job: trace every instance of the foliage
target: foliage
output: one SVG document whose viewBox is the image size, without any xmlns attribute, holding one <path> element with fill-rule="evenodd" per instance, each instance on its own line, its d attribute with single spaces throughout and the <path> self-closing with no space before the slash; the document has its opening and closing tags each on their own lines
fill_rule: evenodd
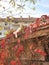
<svg viewBox="0 0 49 65">
<path fill-rule="evenodd" d="M 25 0 L 25 2 L 30 1 L 31 3 L 35 4 L 37 0 Z M 13 6 L 15 6 L 15 0 L 9 0 L 11 1 L 8 3 L 12 3 Z M 20 1 L 21 3 L 21 0 Z"/>
<path fill-rule="evenodd" d="M 24 2 L 30 1 L 29 2 L 35 5 L 37 1 L 38 0 L 24 0 Z M 9 4 L 10 3 L 12 3 L 13 7 L 14 6 L 16 5 L 15 0 L 10 0 Z M 23 6 L 19 6 L 20 9 L 22 7 L 23 10 Z M 31 8 L 34 10 L 35 10 L 35 8 Z M 22 0 L 19 1 L 22 2 Z M 21 5 L 22 5 L 22 4 L 21 3 Z"/>
</svg>

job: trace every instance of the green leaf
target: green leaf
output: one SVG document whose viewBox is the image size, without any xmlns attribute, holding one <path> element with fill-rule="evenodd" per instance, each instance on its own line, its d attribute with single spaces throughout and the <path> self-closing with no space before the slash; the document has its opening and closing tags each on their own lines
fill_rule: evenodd
<svg viewBox="0 0 49 65">
<path fill-rule="evenodd" d="M 34 5 L 35 4 L 37 0 L 30 0 L 30 3 L 31 1 Z"/>
<path fill-rule="evenodd" d="M 11 3 L 14 7 L 15 5 L 15 0 L 10 0 L 9 3 Z"/>
<path fill-rule="evenodd" d="M 27 1 L 29 0 L 24 0 Z"/>
<path fill-rule="evenodd" d="M 35 10 L 35 7 L 33 7 L 33 10 Z"/>
</svg>

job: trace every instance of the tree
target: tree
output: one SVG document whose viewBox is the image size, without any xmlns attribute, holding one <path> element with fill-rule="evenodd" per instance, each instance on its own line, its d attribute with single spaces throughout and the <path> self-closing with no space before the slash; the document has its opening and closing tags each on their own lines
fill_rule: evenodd
<svg viewBox="0 0 49 65">
<path fill-rule="evenodd" d="M 19 0 L 20 3 L 21 4 L 17 4 L 17 2 L 18 0 L 7 0 L 10 5 L 12 5 L 12 6 L 16 12 L 19 11 L 20 11 L 20 14 L 25 10 L 26 4 L 24 3 L 29 2 L 34 5 L 35 5 L 38 0 Z M 10 7 L 6 9 L 5 7 L 0 5 L 1 8 L 2 6 L 3 11 L 0 10 L 0 14 L 1 12 L 4 16 L 3 12 L 6 11 L 12 15 L 12 11 L 7 10 L 10 8 Z M 35 7 L 33 5 L 32 7 L 28 6 L 27 7 L 33 10 L 35 10 Z M 0 0 L 0 1 L 4 1 L 2 0 Z"/>
</svg>

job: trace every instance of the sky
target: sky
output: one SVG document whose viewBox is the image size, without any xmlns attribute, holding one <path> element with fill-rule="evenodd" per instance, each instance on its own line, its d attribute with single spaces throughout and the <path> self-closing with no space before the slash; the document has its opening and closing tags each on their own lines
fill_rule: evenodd
<svg viewBox="0 0 49 65">
<path fill-rule="evenodd" d="M 29 2 L 26 2 L 22 13 L 20 9 L 19 10 L 17 4 L 21 4 L 19 0 L 15 0 L 16 4 L 16 5 L 15 9 L 10 3 L 9 5 L 9 0 L 4 0 L 0 1 L 0 17 L 3 18 L 7 17 L 8 16 L 12 16 L 16 18 L 20 17 L 21 16 L 24 18 L 31 16 L 29 17 L 36 17 L 34 18 L 41 17 L 41 15 L 48 15 L 49 17 L 49 0 L 37 0 L 36 4 L 34 5 L 28 1 Z M 35 7 L 35 10 L 31 9 L 34 7 Z M 24 1 L 23 4 L 24 6 Z M 8 13 L 11 12 L 13 13 Z M 5 11 L 4 9 L 5 7 Z M 22 1 L 23 1 L 24 0 L 22 0 Z M 20 14 L 20 12 L 21 12 L 21 13 Z"/>
</svg>

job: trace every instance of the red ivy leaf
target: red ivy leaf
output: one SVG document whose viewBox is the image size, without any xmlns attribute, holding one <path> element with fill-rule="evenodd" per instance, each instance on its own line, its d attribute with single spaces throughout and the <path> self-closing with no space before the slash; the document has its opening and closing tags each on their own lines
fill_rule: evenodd
<svg viewBox="0 0 49 65">
<path fill-rule="evenodd" d="M 39 17 L 38 19 L 37 17 L 36 24 L 38 28 L 40 25 Z"/>
<path fill-rule="evenodd" d="M 30 65 L 34 65 L 36 64 L 32 64 Z"/>
<path fill-rule="evenodd" d="M 22 65 L 21 64 L 20 60 L 17 61 L 18 65 Z"/>
<path fill-rule="evenodd" d="M 3 50 L 1 53 L 1 59 L 3 60 L 5 57 L 5 52 Z"/>
<path fill-rule="evenodd" d="M 28 38 L 28 34 L 27 31 L 24 37 L 26 40 Z"/>
<path fill-rule="evenodd" d="M 20 47 L 18 49 L 20 52 L 24 50 L 24 48 L 21 44 Z"/>
<path fill-rule="evenodd" d="M 41 50 L 42 49 L 38 49 L 34 51 L 44 56 L 46 56 L 46 53 Z"/>
<path fill-rule="evenodd" d="M 18 37 L 17 41 L 19 45 L 20 43 L 20 39 Z"/>
<path fill-rule="evenodd" d="M 10 64 L 12 65 L 16 65 L 16 61 L 15 60 L 11 60 Z"/>
<path fill-rule="evenodd" d="M 5 46 L 5 39 L 2 39 L 1 43 L 1 47 L 4 48 Z"/>
</svg>

